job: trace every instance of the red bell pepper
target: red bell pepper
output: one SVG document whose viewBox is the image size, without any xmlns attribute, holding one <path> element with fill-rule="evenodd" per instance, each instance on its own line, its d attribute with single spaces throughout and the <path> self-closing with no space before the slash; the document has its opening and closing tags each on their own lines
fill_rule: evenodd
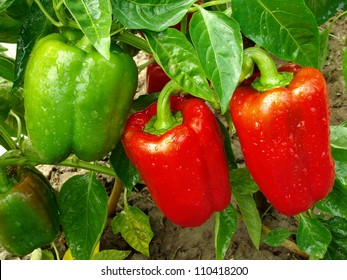
<svg viewBox="0 0 347 280">
<path fill-rule="evenodd" d="M 170 79 L 166 74 L 159 64 L 155 62 L 151 63 L 153 64 L 148 65 L 146 72 L 146 93 L 151 93 L 160 92 L 164 87 L 170 80 Z"/>
<path fill-rule="evenodd" d="M 151 120 L 159 119 L 161 112 L 159 112 L 161 99 L 144 110 L 131 115 L 126 125 L 122 140 L 126 152 L 129 158 L 139 172 L 157 205 L 168 219 L 181 226 L 188 227 L 199 226 L 207 220 L 213 212 L 225 209 L 231 200 L 231 187 L 229 178 L 226 154 L 224 149 L 222 133 L 213 113 L 201 99 L 195 98 L 186 98 L 174 96 L 167 100 L 168 108 L 175 112 L 176 124 L 164 132 L 156 128 L 152 128 Z M 157 113 L 158 103 L 159 108 Z"/>
<path fill-rule="evenodd" d="M 230 105 L 231 114 L 240 142 L 246 164 L 252 176 L 258 185 L 260 190 L 274 207 L 280 212 L 288 216 L 295 215 L 310 208 L 313 204 L 326 196 L 330 191 L 334 183 L 335 174 L 329 139 L 329 107 L 327 93 L 327 86 L 323 75 L 316 69 L 307 67 L 300 70 L 298 66 L 288 65 L 279 69 L 292 72 L 293 78 L 287 85 L 277 86 L 271 79 L 279 73 L 268 74 L 275 69 L 274 63 L 270 72 L 258 58 L 257 64 L 262 74 L 250 85 L 242 85 L 235 90 Z M 264 90 L 255 89 L 263 75 L 263 82 Z M 268 81 L 271 85 L 266 85 Z"/>
</svg>

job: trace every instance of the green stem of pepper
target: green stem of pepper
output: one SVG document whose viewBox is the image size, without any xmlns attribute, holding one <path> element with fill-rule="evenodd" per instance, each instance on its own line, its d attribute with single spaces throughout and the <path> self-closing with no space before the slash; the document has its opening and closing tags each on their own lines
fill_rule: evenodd
<svg viewBox="0 0 347 280">
<path fill-rule="evenodd" d="M 152 53 L 150 48 L 147 42 L 143 39 L 127 31 L 123 31 L 125 32 L 120 32 L 120 33 L 116 35 L 116 39 L 121 42 L 128 44 L 141 50 L 142 50 L 147 53 L 150 54 Z"/>
<path fill-rule="evenodd" d="M 157 108 L 157 119 L 155 123 L 154 124 L 154 128 L 159 131 L 162 130 L 167 130 L 171 128 L 176 125 L 176 120 L 172 113 L 171 114 L 170 99 L 171 95 L 178 94 L 181 90 L 181 89 L 174 81 L 170 81 L 163 89 L 159 96 Z"/>
<path fill-rule="evenodd" d="M 287 72 L 278 72 L 275 64 L 273 60 L 269 54 L 261 48 L 257 47 L 251 47 L 244 50 L 244 60 L 248 62 L 250 58 L 259 68 L 261 74 L 259 78 L 256 78 L 252 84 L 252 87 L 259 91 L 266 91 L 274 88 L 283 87 L 287 85 L 292 81 L 293 77 L 293 73 Z"/>
<path fill-rule="evenodd" d="M 144 131 L 151 134 L 155 134 L 160 135 L 164 133 L 168 130 L 182 123 L 182 116 L 180 112 L 177 112 L 174 116 L 171 111 L 170 101 L 170 97 L 177 94 L 181 92 L 181 88 L 177 84 L 175 81 L 172 80 L 166 84 L 160 93 L 157 104 L 157 115 L 152 118 L 146 125 Z"/>
</svg>

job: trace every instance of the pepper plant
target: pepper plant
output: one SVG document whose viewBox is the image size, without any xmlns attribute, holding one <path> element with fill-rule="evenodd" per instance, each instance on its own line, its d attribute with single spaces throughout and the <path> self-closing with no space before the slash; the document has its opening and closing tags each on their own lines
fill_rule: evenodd
<svg viewBox="0 0 347 280">
<path fill-rule="evenodd" d="M 0 99 L 0 143 L 5 152 L 0 159 L 0 245 L 13 254 L 24 255 L 51 243 L 54 253 L 41 254 L 52 259 L 125 259 L 131 253 L 114 248 L 100 251 L 100 240 L 109 216 L 114 234 L 119 233 L 133 249 L 149 257 L 153 233 L 148 216 L 140 209 L 129 204 L 128 199 L 137 184 L 145 184 L 159 208 L 170 221 L 184 227 L 198 227 L 213 215 L 215 222 L 215 258 L 223 260 L 235 233 L 238 220 L 244 223 L 256 249 L 262 242 L 272 246 L 284 246 L 306 259 L 347 259 L 347 122 L 331 126 L 327 85 L 322 73 L 329 51 L 329 34 L 334 23 L 345 16 L 346 0 L 291 0 L 213 0 L 209 1 L 179 0 L 132 1 L 123 0 L 6 0 L 0 3 L 0 43 L 16 43 L 17 49 L 15 58 L 8 57 L 1 46 L 0 67 L 1 84 Z M 34 166 L 47 165 L 71 166 L 89 172 L 69 178 L 55 193 Z M 297 220 L 297 233 L 283 228 L 268 228 L 262 221 L 268 211 L 278 211 Z M 245 164 L 236 163 L 230 139 L 232 133 L 239 137 Z M 140 71 L 146 71 L 147 94 L 134 97 Z M 111 175 L 115 184 L 109 193 L 95 174 Z M 255 196 L 264 195 L 268 204 L 267 212 L 260 213 Z M 140 51 L 148 55 L 148 61 L 136 67 L 135 55 Z M 55 247 L 63 236 L 68 248 L 63 257 Z M 345 50 L 341 67 L 347 85 L 347 54 Z M 23 199 L 31 196 L 30 192 L 36 192 L 33 198 L 43 196 L 42 205 Z M 117 204 L 123 192 L 123 210 L 115 213 Z M 35 236 L 34 242 L 29 241 L 29 233 Z"/>
</svg>

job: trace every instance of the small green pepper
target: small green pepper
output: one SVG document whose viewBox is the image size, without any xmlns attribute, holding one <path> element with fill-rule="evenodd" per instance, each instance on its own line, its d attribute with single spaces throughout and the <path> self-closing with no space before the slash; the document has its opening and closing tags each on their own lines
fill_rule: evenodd
<svg viewBox="0 0 347 280">
<path fill-rule="evenodd" d="M 98 160 L 107 154 L 116 144 L 119 140 L 124 128 L 130 106 L 136 91 L 138 75 L 136 64 L 130 56 L 117 50 L 111 50 L 110 60 L 106 59 L 94 49 L 86 37 L 84 37 L 75 43 L 71 38 L 62 34 L 51 34 L 39 40 L 33 50 L 26 69 L 24 84 L 24 94 L 25 116 L 28 134 L 34 149 L 41 160 L 46 163 L 58 163 L 65 159 L 72 153 L 82 160 L 89 161 Z"/>
<path fill-rule="evenodd" d="M 52 242 L 57 236 L 59 232 L 59 212 L 54 191 L 46 178 L 37 169 L 26 167 L 12 167 L 8 168 L 0 168 L 0 246 L 4 247 L 10 253 L 16 255 L 25 255 L 40 247 Z"/>
</svg>

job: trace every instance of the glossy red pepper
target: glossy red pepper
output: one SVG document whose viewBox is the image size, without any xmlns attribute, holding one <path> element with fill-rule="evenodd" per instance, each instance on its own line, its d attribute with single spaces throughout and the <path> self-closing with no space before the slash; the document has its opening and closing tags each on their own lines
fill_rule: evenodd
<svg viewBox="0 0 347 280">
<path fill-rule="evenodd" d="M 256 90 L 250 84 L 242 85 L 235 90 L 230 105 L 231 114 L 241 145 L 246 165 L 260 189 L 272 205 L 280 212 L 288 216 L 295 215 L 310 208 L 315 203 L 325 197 L 330 191 L 334 183 L 334 164 L 331 152 L 329 138 L 329 108 L 326 83 L 324 77 L 316 68 L 301 68 L 296 65 L 285 65 L 278 70 L 287 71 L 294 73 L 294 78 L 288 85 L 263 91 Z"/>
<path fill-rule="evenodd" d="M 167 218 L 178 225 L 186 227 L 194 227 L 202 224 L 216 211 L 222 211 L 229 204 L 231 196 L 231 188 L 229 180 L 227 161 L 223 143 L 223 136 L 213 113 L 202 100 L 195 98 L 185 99 L 181 97 L 171 97 L 171 111 L 182 113 L 183 122 L 159 135 L 144 132 L 145 127 L 157 113 L 157 102 L 144 110 L 133 114 L 128 120 L 122 139 L 125 150 L 129 158 L 139 172 L 154 200 Z"/>
<path fill-rule="evenodd" d="M 163 70 L 158 63 L 154 62 L 148 66 L 146 72 L 146 93 L 151 93 L 160 92 L 163 88 L 170 80 L 170 79 Z"/>
</svg>

